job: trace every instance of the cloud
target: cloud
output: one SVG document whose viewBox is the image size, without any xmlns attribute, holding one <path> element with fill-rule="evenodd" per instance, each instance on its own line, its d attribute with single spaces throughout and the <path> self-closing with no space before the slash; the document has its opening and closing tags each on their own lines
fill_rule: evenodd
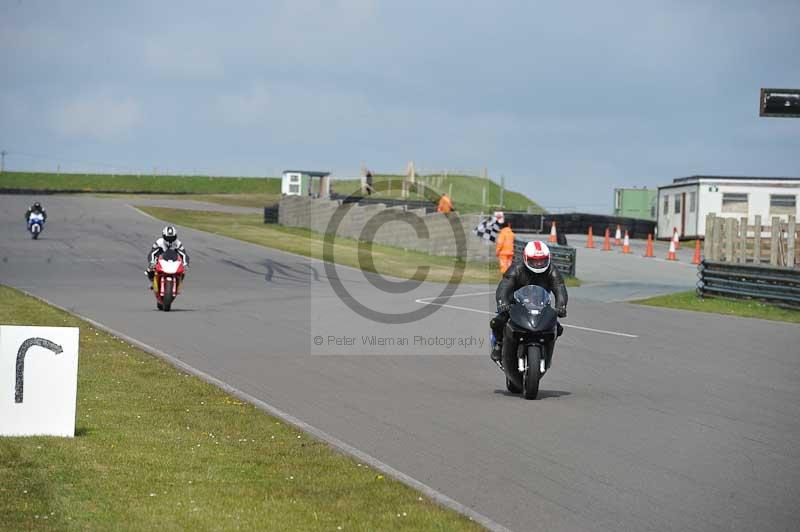
<svg viewBox="0 0 800 532">
<path fill-rule="evenodd" d="M 51 115 L 51 126 L 57 133 L 69 137 L 89 137 L 101 140 L 108 140 L 125 135 L 141 124 L 143 119 L 140 105 L 131 97 L 117 98 L 108 95 L 96 95 L 98 96 L 81 97 L 65 103 L 55 109 Z"/>
<path fill-rule="evenodd" d="M 216 52 L 210 46 L 200 47 L 193 41 L 198 37 L 189 33 L 178 36 L 173 35 L 169 40 L 150 41 L 145 44 L 142 52 L 144 65 L 156 73 L 179 79 L 195 79 L 202 80 L 219 79 L 224 72 L 222 63 Z"/>
<path fill-rule="evenodd" d="M 257 84 L 243 91 L 219 95 L 216 99 L 216 112 L 224 123 L 236 126 L 250 126 L 263 125 L 269 120 L 272 98 L 265 85 Z"/>
</svg>

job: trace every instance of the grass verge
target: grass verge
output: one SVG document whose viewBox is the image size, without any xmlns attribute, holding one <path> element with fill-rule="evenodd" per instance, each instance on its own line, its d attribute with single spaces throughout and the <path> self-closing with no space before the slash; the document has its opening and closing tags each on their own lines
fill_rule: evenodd
<svg viewBox="0 0 800 532">
<path fill-rule="evenodd" d="M 76 437 L 72 439 L 47 437 L 0 438 L 0 521 L 4 530 L 181 530 L 232 529 L 255 530 L 422 530 L 479 530 L 477 525 L 457 513 L 441 508 L 410 488 L 360 464 L 255 408 L 225 394 L 222 390 L 186 374 L 112 336 L 96 330 L 81 320 L 0 284 L 0 324 L 80 327 L 80 348 Z"/>
<path fill-rule="evenodd" d="M 800 323 L 800 311 L 793 310 L 755 301 L 732 300 L 713 298 L 699 298 L 694 291 L 687 291 L 634 301 L 631 303 L 654 306 L 713 313 L 796 323 Z"/>
<path fill-rule="evenodd" d="M 142 211 L 170 223 L 180 225 L 306 256 L 322 259 L 323 235 L 303 228 L 293 228 L 264 223 L 261 215 L 235 214 L 141 206 L 136 207 Z M 424 279 L 433 282 L 449 282 L 456 260 L 452 257 L 440 256 L 388 246 L 373 244 L 371 255 L 375 266 L 366 270 L 406 279 L 414 278 L 418 267 L 428 266 L 429 270 Z M 465 266 L 462 283 L 498 283 L 500 276 L 496 263 L 468 262 Z M 337 264 L 360 268 L 358 240 L 340 237 L 334 243 L 334 255 Z M 579 286 L 581 282 L 571 277 L 567 282 L 567 286 Z M 368 256 L 363 252 L 362 259 Z"/>
<path fill-rule="evenodd" d="M 280 194 L 280 178 L 248 178 L 203 176 L 147 175 L 70 174 L 58 174 L 15 172 L 5 172 L 0 175 L 0 189 L 15 190 L 65 191 L 84 192 L 137 192 L 187 194 L 249 194 L 253 193 L 272 194 Z"/>
</svg>

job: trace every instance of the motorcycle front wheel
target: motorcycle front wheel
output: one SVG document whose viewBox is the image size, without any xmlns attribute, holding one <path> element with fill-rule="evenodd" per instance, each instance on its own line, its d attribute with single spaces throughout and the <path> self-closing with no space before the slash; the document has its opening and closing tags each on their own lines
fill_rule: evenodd
<svg viewBox="0 0 800 532">
<path fill-rule="evenodd" d="M 173 280 L 169 279 L 165 281 L 164 288 L 164 294 L 162 300 L 162 304 L 164 312 L 169 312 L 171 309 L 171 305 L 173 301 L 174 297 L 173 288 Z"/>
<path fill-rule="evenodd" d="M 537 345 L 531 345 L 527 347 L 527 367 L 523 374 L 523 394 L 526 400 L 533 400 L 538 397 L 539 383 L 541 377 L 540 368 L 540 363 L 542 356 L 541 347 Z"/>
</svg>

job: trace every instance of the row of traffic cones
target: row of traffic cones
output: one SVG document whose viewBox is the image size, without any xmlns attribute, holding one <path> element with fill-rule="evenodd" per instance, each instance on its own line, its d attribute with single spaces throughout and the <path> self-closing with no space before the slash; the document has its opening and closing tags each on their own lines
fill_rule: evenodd
<svg viewBox="0 0 800 532">
<path fill-rule="evenodd" d="M 617 225 L 615 237 L 615 245 L 622 245 L 622 253 L 627 254 L 631 254 L 629 233 L 626 229 L 624 232 L 624 237 L 622 237 L 620 225 Z M 677 261 L 676 251 L 680 248 L 678 230 L 674 230 L 673 237 L 670 241 L 670 246 L 667 256 L 667 260 Z M 652 233 L 649 233 L 644 258 L 654 258 L 654 243 Z M 696 239 L 695 246 L 695 252 L 691 263 L 696 265 L 700 263 L 701 259 L 700 252 L 700 241 Z M 606 228 L 602 250 L 611 252 L 610 232 L 609 228 Z M 595 248 L 593 237 L 593 228 L 590 226 L 588 231 L 587 242 L 585 247 L 591 249 Z M 553 238 L 553 230 L 551 230 L 551 238 Z"/>
</svg>

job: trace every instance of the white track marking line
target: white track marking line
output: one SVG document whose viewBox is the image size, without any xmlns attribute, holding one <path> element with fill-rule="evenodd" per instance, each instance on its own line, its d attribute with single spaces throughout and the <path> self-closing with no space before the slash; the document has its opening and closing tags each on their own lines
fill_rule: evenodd
<svg viewBox="0 0 800 532">
<path fill-rule="evenodd" d="M 482 514 L 408 475 L 351 445 L 307 423 L 284 411 L 192 366 L 169 354 L 92 319 L 76 313 L 28 291 L 21 290 L 27 295 L 85 321 L 97 328 L 131 344 L 146 352 L 165 361 L 177 369 L 182 370 L 235 396 L 256 406 L 270 414 L 357 459 L 407 485 L 440 504 L 465 516 L 494 532 L 511 532 L 509 529 Z"/>
<path fill-rule="evenodd" d="M 160 222 L 163 222 L 163 220 L 160 220 L 149 214 L 130 204 L 126 203 L 125 205 L 140 214 L 152 220 Z"/>
<path fill-rule="evenodd" d="M 639 338 L 639 336 L 627 333 L 592 328 L 568 324 L 562 323 L 561 325 L 566 328 L 570 328 L 603 334 L 618 336 L 629 338 Z M 488 311 L 440 303 L 430 302 L 419 299 L 414 301 L 417 303 L 429 305 L 436 305 L 442 307 L 478 313 L 494 316 L 496 313 Z M 425 299 L 433 299 L 431 298 L 422 298 Z"/>
<path fill-rule="evenodd" d="M 639 336 L 627 333 L 597 329 L 586 327 L 562 323 L 561 325 L 566 328 L 571 328 L 593 332 L 611 335 L 624 337 L 631 338 L 639 338 Z"/>
<path fill-rule="evenodd" d="M 492 291 L 478 292 L 473 293 L 457 294 L 448 297 L 446 296 L 438 296 L 422 298 L 415 300 L 415 302 L 420 303 L 426 303 L 436 299 L 450 299 L 454 298 L 474 296 L 483 295 L 487 295 L 496 293 L 493 289 Z"/>
</svg>

